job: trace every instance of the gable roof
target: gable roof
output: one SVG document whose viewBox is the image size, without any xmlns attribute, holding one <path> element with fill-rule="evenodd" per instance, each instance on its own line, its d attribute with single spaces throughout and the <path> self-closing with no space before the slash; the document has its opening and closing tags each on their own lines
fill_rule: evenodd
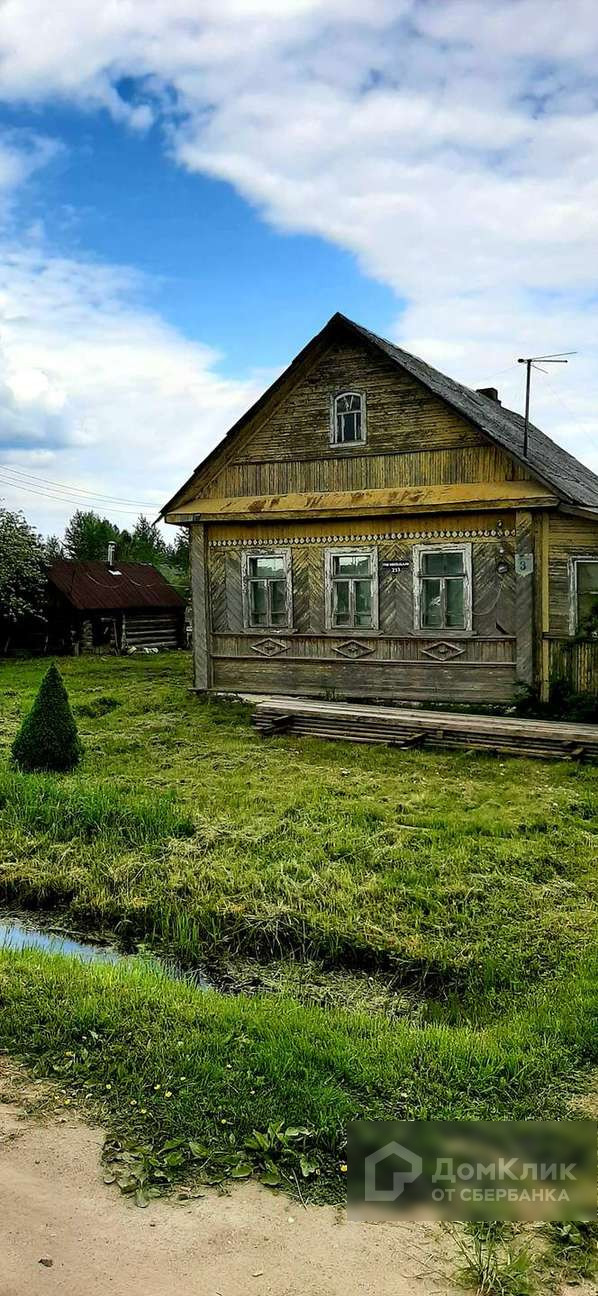
<svg viewBox="0 0 598 1296">
<path fill-rule="evenodd" d="M 424 361 L 337 312 L 317 335 L 307 344 L 275 382 L 235 424 L 162 510 L 162 515 L 175 510 L 194 485 L 197 474 L 214 465 L 233 440 L 263 412 L 267 415 L 268 408 L 316 348 L 325 346 L 340 335 L 364 342 L 371 349 L 383 354 L 469 421 L 569 504 L 598 510 L 598 476 L 530 422 L 528 432 L 528 454 L 524 459 L 524 418 L 496 401 L 450 378 Z"/>
<path fill-rule="evenodd" d="M 128 609 L 147 607 L 160 608 L 184 608 L 184 599 L 152 564 L 134 563 L 117 564 L 112 570 L 105 561 L 76 561 L 59 559 L 52 563 L 48 573 L 48 580 L 80 611 Z"/>
</svg>

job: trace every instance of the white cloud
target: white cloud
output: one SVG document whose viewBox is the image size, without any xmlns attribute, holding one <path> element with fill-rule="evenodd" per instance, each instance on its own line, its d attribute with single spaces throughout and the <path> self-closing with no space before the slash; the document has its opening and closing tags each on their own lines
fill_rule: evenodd
<svg viewBox="0 0 598 1296">
<path fill-rule="evenodd" d="M 6 218 L 10 207 L 10 203 L 19 187 L 36 171 L 44 167 L 61 149 L 60 142 L 28 130 L 6 129 L 0 135 L 0 218 Z"/>
<path fill-rule="evenodd" d="M 536 378 L 534 414 L 576 452 L 595 462 L 598 350 L 595 302 L 598 284 L 598 27 L 593 0 L 371 0 L 160 0 L 125 0 L 95 9 L 67 0 L 51 11 L 44 0 L 6 0 L 0 11 L 0 79 L 4 98 L 42 103 L 51 95 L 90 109 L 101 104 L 136 130 L 161 120 L 167 149 L 179 164 L 230 181 L 277 229 L 313 232 L 353 252 L 366 272 L 392 287 L 402 304 L 394 332 L 398 339 L 467 382 L 496 382 L 520 406 L 521 374 L 512 361 L 521 353 L 576 349 L 580 354 L 567 367 Z M 54 416 L 83 436 L 115 424 L 114 446 L 139 445 L 133 410 L 168 430 L 186 428 L 180 467 L 199 457 L 197 412 L 206 398 L 212 428 L 244 394 L 243 387 L 222 390 L 210 353 L 192 348 L 134 302 L 138 287 L 120 270 L 98 283 L 79 266 L 48 262 L 35 268 L 22 290 L 32 293 L 26 344 L 17 328 L 11 354 L 30 366 L 29 395 L 48 412 L 49 395 L 34 373 L 53 365 Z M 43 302 L 60 301 L 61 326 L 53 339 L 51 307 L 36 321 L 34 307 L 40 279 Z M 125 102 L 118 91 L 122 76 L 133 78 L 137 92 Z M 159 432 L 155 432 L 154 467 L 162 472 Z"/>
<path fill-rule="evenodd" d="M 60 487 L 26 491 L 7 480 L 11 467 L 52 482 L 73 483 L 84 503 L 86 490 L 130 500 L 131 522 L 137 501 L 155 513 L 187 473 L 258 394 L 258 382 L 226 380 L 218 374 L 218 356 L 206 347 L 187 341 L 143 305 L 142 284 L 130 271 L 52 257 L 43 249 L 11 252 L 5 245 L 0 255 L 0 448 L 9 473 L 0 471 L 0 498 L 26 508 L 44 530 L 60 530 L 75 505 L 59 499 Z M 116 515 L 118 506 L 106 503 L 105 510 Z M 124 510 L 119 519 L 124 526 L 128 514 Z"/>
</svg>

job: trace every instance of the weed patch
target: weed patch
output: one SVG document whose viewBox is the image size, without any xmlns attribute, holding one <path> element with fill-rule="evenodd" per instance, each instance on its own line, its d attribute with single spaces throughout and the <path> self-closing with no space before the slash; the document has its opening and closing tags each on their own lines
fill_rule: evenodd
<svg viewBox="0 0 598 1296">
<path fill-rule="evenodd" d="M 302 1004 L 285 996 L 230 997 L 192 987 L 142 963 L 87 966 L 68 957 L 31 951 L 0 951 L 0 1040 L 35 1073 L 58 1081 L 67 1101 L 82 1103 L 100 1117 L 127 1156 L 164 1159 L 163 1148 L 173 1139 L 181 1140 L 163 1185 L 185 1181 L 196 1172 L 215 1178 L 239 1177 L 241 1165 L 262 1176 L 277 1173 L 286 1188 L 297 1177 L 303 1193 L 340 1199 L 344 1190 L 343 1170 L 346 1121 L 359 1118 L 442 1119 L 530 1119 L 561 1114 L 576 1073 L 595 1056 L 596 965 L 587 968 L 574 987 L 551 988 L 509 1019 L 483 1029 L 389 1022 L 381 1016 Z M 164 1166 L 135 1165 L 136 1188 L 158 1187 L 148 1172 Z"/>
<path fill-rule="evenodd" d="M 11 738 L 38 685 L 40 662 L 0 663 L 0 813 L 0 893 L 28 906 L 64 905 L 80 931 L 86 924 L 133 936 L 190 969 L 241 957 L 279 968 L 261 971 L 250 995 L 230 998 L 177 987 L 147 971 L 73 970 L 69 962 L 2 954 L 0 1026 L 5 1047 L 28 1054 L 28 1065 L 58 1078 L 75 1100 L 96 1104 L 125 1156 L 142 1147 L 139 1187 L 153 1186 L 143 1158 L 159 1156 L 172 1138 L 186 1140 L 180 1166 L 169 1166 L 175 1183 L 198 1170 L 189 1142 L 210 1148 L 209 1172 L 258 1162 L 247 1141 L 273 1128 L 314 1131 L 297 1150 L 321 1170 L 305 1179 L 306 1192 L 338 1192 L 344 1123 L 352 1117 L 527 1119 L 562 1114 L 578 1078 L 596 1057 L 598 770 L 570 763 L 499 759 L 482 753 L 402 751 L 281 736 L 262 744 L 250 728 L 245 705 L 199 700 L 188 691 L 188 654 L 135 658 L 65 658 L 61 666 L 74 707 L 86 707 L 85 762 L 67 776 L 19 775 L 7 767 Z M 284 1171 L 304 1189 L 302 1166 L 294 1159 Z"/>
<path fill-rule="evenodd" d="M 80 702 L 75 708 L 77 716 L 93 719 L 98 719 L 108 714 L 121 705 L 120 699 L 107 695 L 101 695 L 88 702 Z"/>
<path fill-rule="evenodd" d="M 75 785 L 48 775 L 27 775 L 0 770 L 0 829 L 17 829 L 26 834 L 42 834 L 51 840 L 89 842 L 100 838 L 115 847 L 155 844 L 171 838 L 191 836 L 195 828 L 190 815 L 179 810 L 172 795 L 152 797 L 124 793 L 104 785 L 95 786 Z"/>
</svg>

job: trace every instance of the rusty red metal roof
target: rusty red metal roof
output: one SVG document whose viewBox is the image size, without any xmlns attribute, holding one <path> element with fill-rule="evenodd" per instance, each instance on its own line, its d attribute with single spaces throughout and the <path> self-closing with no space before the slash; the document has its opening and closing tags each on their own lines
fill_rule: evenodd
<svg viewBox="0 0 598 1296">
<path fill-rule="evenodd" d="M 126 609 L 147 607 L 184 608 L 184 599 L 153 565 L 141 563 L 115 563 L 111 569 L 106 561 L 76 561 L 59 559 L 52 563 L 48 575 L 49 582 L 57 588 L 73 606 L 82 611 Z"/>
</svg>

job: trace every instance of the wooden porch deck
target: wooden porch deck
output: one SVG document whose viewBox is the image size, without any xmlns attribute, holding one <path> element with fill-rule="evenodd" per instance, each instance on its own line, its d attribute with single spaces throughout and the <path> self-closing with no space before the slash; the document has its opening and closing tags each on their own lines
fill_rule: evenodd
<svg viewBox="0 0 598 1296">
<path fill-rule="evenodd" d="M 256 703 L 252 722 L 263 737 L 288 733 L 364 743 L 379 743 L 404 749 L 426 746 L 485 750 L 514 755 L 561 759 L 598 760 L 598 725 L 585 724 L 389 707 L 380 705 L 331 702 L 293 697 L 248 695 L 247 699 Z"/>
</svg>

